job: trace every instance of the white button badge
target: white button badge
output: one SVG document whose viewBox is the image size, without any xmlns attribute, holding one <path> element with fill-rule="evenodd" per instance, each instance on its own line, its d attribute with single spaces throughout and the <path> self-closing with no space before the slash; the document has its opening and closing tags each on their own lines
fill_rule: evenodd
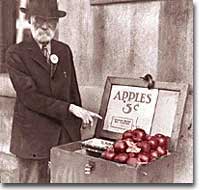
<svg viewBox="0 0 200 190">
<path fill-rule="evenodd" d="M 50 57 L 50 59 L 53 64 L 57 64 L 59 60 L 58 56 L 55 54 L 51 54 Z"/>
</svg>

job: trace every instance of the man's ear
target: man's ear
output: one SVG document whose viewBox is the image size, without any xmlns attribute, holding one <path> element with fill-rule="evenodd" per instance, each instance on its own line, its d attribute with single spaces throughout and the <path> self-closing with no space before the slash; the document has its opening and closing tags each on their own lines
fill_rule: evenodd
<svg viewBox="0 0 200 190">
<path fill-rule="evenodd" d="M 31 18 L 32 16 L 31 15 L 27 15 L 28 23 L 31 24 Z"/>
<path fill-rule="evenodd" d="M 27 20 L 28 18 L 28 23 L 31 24 L 31 16 L 28 16 Z"/>
</svg>

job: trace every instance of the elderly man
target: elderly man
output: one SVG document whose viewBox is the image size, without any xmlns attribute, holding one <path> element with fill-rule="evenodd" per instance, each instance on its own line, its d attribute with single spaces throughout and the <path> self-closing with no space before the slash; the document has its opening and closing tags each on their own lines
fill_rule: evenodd
<svg viewBox="0 0 200 190">
<path fill-rule="evenodd" d="M 93 125 L 93 121 L 94 117 L 102 119 L 100 115 L 89 111 L 81 107 L 81 101 L 77 83 L 72 53 L 68 45 L 53 39 L 59 18 L 64 17 L 66 13 L 57 9 L 57 0 L 31 0 L 26 8 L 20 8 L 21 11 L 26 14 L 31 25 L 32 39 L 29 41 L 25 41 L 10 47 L 7 52 L 7 62 L 9 74 L 17 95 L 14 111 L 14 115 L 10 150 L 18 157 L 19 163 L 19 169 L 20 183 L 49 183 L 48 163 L 51 147 L 62 144 L 80 140 L 81 136 L 80 131 L 81 122 L 83 121 L 84 125 Z"/>
</svg>

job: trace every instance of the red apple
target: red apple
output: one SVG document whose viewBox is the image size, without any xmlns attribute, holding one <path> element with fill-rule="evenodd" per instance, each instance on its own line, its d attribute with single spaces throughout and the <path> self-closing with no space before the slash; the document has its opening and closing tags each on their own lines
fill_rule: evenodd
<svg viewBox="0 0 200 190">
<path fill-rule="evenodd" d="M 128 154 L 129 158 L 133 157 L 137 157 L 137 153 L 131 152 L 129 153 Z"/>
<path fill-rule="evenodd" d="M 112 147 L 108 147 L 106 150 L 106 151 L 113 152 L 114 152 L 114 148 Z"/>
<path fill-rule="evenodd" d="M 101 157 L 104 158 L 106 157 L 106 151 L 104 151 L 103 153 L 102 151 Z"/>
<path fill-rule="evenodd" d="M 154 159 L 155 159 L 159 158 L 159 154 L 157 150 L 152 150 L 150 153 L 151 158 Z"/>
<path fill-rule="evenodd" d="M 113 146 L 116 153 L 121 153 L 125 152 L 127 147 L 128 147 L 126 143 L 126 142 L 123 141 L 123 140 L 119 140 L 115 142 Z"/>
<path fill-rule="evenodd" d="M 159 146 L 166 148 L 167 148 L 168 144 L 168 138 L 164 136 L 162 137 L 157 137 L 157 139 L 159 143 L 158 142 Z"/>
<path fill-rule="evenodd" d="M 151 135 L 147 134 L 145 138 L 146 138 L 147 142 L 148 141 L 153 137 Z"/>
<path fill-rule="evenodd" d="M 132 138 L 134 142 L 139 142 L 145 139 L 146 133 L 143 129 L 139 128 L 137 128 L 133 130 L 132 133 Z"/>
<path fill-rule="evenodd" d="M 109 160 L 113 160 L 114 156 L 115 158 L 115 154 L 116 153 L 112 152 L 107 151 L 105 157 L 105 159 Z"/>
<path fill-rule="evenodd" d="M 160 133 L 158 133 L 153 136 L 158 137 L 164 137 L 166 136 Z"/>
<path fill-rule="evenodd" d="M 126 162 L 128 158 L 128 154 L 124 153 L 120 153 L 118 154 L 114 157 L 114 161 L 121 163 L 126 163 Z"/>
<path fill-rule="evenodd" d="M 101 156 L 105 159 L 109 160 L 113 160 L 113 159 L 115 155 L 114 151 L 112 149 L 108 149 L 102 153 Z"/>
<path fill-rule="evenodd" d="M 167 154 L 167 150 L 164 148 L 160 146 L 157 147 L 157 151 L 159 155 L 159 156 L 163 156 Z"/>
<path fill-rule="evenodd" d="M 133 157 L 129 157 L 127 161 L 125 162 L 129 165 L 136 165 L 138 161 L 137 158 Z"/>
<path fill-rule="evenodd" d="M 132 130 L 127 130 L 129 131 L 125 131 L 122 136 L 122 139 L 132 138 Z"/>
<path fill-rule="evenodd" d="M 147 163 L 151 161 L 151 157 L 150 154 L 146 153 L 139 153 L 137 158 L 139 162 L 143 162 Z"/>
<path fill-rule="evenodd" d="M 144 152 L 149 153 L 151 149 L 151 145 L 147 142 L 149 141 L 141 141 L 143 142 L 139 142 L 136 144 L 140 149 L 141 147 L 141 151 Z"/>
<path fill-rule="evenodd" d="M 153 148 L 154 150 L 158 147 L 159 143 L 158 139 L 155 137 L 150 137 L 152 138 L 147 142 L 150 144 L 152 150 Z"/>
</svg>

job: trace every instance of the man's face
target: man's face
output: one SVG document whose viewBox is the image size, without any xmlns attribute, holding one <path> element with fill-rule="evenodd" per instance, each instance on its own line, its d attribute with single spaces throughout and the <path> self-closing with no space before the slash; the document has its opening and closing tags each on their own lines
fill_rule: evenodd
<svg viewBox="0 0 200 190">
<path fill-rule="evenodd" d="M 54 18 L 50 17 L 47 18 L 39 16 L 31 16 L 30 19 L 31 27 L 31 31 L 34 38 L 36 40 L 40 43 L 43 43 L 48 42 L 53 39 L 53 38 L 55 34 L 56 29 L 58 21 L 58 18 Z"/>
</svg>

